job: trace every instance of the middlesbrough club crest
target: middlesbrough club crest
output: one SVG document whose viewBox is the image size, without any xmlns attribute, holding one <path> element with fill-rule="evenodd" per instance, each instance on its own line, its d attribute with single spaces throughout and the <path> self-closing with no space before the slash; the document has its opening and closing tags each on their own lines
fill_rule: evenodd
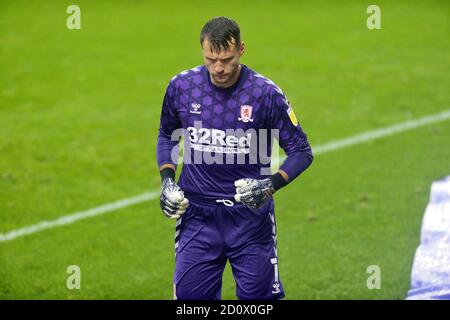
<svg viewBox="0 0 450 320">
<path fill-rule="evenodd" d="M 252 115 L 252 111 L 253 107 L 248 105 L 242 105 L 240 108 L 240 116 L 237 121 L 241 121 L 245 123 L 249 122 L 253 122 Z"/>
</svg>

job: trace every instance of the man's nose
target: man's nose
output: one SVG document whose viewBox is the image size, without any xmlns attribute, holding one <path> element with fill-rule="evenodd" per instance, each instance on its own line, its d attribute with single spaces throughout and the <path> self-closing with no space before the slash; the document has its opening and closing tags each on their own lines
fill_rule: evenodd
<svg viewBox="0 0 450 320">
<path fill-rule="evenodd" d="M 224 73 L 224 68 L 223 66 L 220 62 L 218 63 L 214 66 L 214 70 L 216 74 L 220 74 Z"/>
</svg>

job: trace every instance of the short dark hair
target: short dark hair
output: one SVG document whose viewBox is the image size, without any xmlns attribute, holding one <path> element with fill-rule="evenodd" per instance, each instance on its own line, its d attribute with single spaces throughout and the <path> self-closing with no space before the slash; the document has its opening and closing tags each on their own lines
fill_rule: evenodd
<svg viewBox="0 0 450 320">
<path fill-rule="evenodd" d="M 227 51 L 230 46 L 229 43 L 234 41 L 236 48 L 239 48 L 241 43 L 240 34 L 240 28 L 238 24 L 233 20 L 229 18 L 223 16 L 219 16 L 211 19 L 208 21 L 206 23 L 203 27 L 200 34 L 200 44 L 203 46 L 204 39 L 208 39 L 211 46 L 212 51 L 219 52 L 223 50 Z"/>
</svg>

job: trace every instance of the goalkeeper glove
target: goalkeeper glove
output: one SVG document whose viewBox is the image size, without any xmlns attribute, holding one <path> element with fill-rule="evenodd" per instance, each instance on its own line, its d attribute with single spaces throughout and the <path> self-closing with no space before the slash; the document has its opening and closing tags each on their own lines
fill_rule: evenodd
<svg viewBox="0 0 450 320">
<path fill-rule="evenodd" d="M 275 191 L 271 178 L 261 179 L 260 180 L 256 179 L 245 178 L 235 181 L 236 193 L 235 198 L 236 202 L 240 202 L 246 206 L 251 208 L 256 209 L 262 206 L 267 200 L 271 198 Z"/>
<path fill-rule="evenodd" d="M 184 193 L 176 183 L 172 177 L 163 178 L 161 189 L 160 204 L 163 214 L 167 217 L 171 219 L 178 219 L 186 210 L 189 205 L 188 199 L 184 197 Z"/>
</svg>

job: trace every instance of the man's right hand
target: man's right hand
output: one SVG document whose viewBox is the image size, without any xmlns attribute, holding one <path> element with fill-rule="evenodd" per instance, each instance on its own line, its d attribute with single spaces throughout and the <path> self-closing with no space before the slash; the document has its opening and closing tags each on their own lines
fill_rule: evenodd
<svg viewBox="0 0 450 320">
<path fill-rule="evenodd" d="M 163 180 L 161 189 L 160 204 L 162 210 L 165 216 L 171 219 L 178 219 L 186 210 L 189 205 L 188 199 L 184 197 L 184 193 L 172 178 L 167 178 Z"/>
</svg>

